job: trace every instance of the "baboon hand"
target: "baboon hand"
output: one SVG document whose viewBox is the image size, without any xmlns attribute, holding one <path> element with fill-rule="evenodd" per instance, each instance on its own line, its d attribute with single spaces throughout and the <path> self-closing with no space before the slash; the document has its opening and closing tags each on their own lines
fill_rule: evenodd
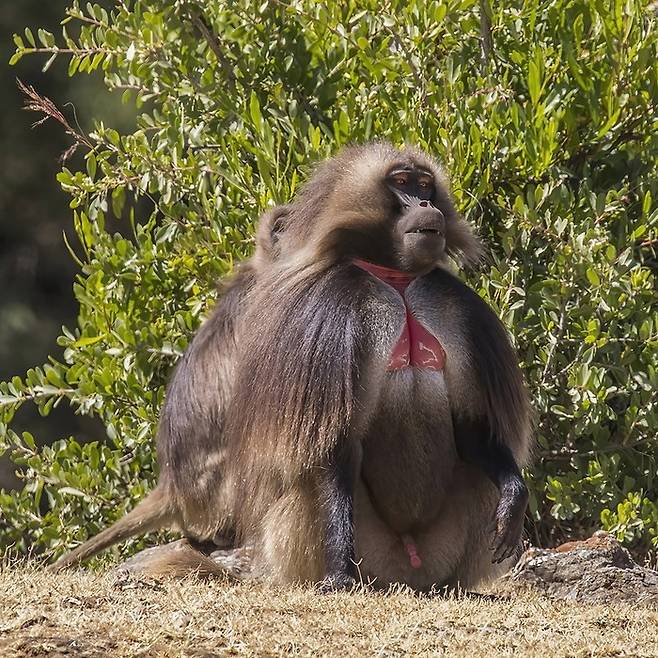
<svg viewBox="0 0 658 658">
<path fill-rule="evenodd" d="M 356 579 L 351 575 L 347 573 L 340 573 L 336 574 L 332 574 L 325 577 L 318 585 L 319 591 L 322 593 L 328 593 L 340 591 L 347 591 L 352 589 L 356 584 Z"/>
<path fill-rule="evenodd" d="M 524 520 L 528 499 L 528 491 L 523 481 L 519 479 L 505 484 L 501 490 L 501 496 L 496 509 L 492 530 L 493 539 L 491 548 L 493 552 L 492 562 L 499 563 L 510 557 L 519 549 Z"/>
</svg>

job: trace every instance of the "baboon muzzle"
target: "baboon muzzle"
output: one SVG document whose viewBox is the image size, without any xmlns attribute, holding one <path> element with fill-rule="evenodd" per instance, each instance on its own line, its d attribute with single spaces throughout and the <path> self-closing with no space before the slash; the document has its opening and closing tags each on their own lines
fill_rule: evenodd
<svg viewBox="0 0 658 658">
<path fill-rule="evenodd" d="M 401 220 L 401 227 L 404 234 L 415 234 L 443 236 L 445 233 L 445 218 L 442 212 L 433 206 L 430 201 L 419 199 L 415 197 L 408 197 L 410 203 L 405 208 L 403 216 Z"/>
</svg>

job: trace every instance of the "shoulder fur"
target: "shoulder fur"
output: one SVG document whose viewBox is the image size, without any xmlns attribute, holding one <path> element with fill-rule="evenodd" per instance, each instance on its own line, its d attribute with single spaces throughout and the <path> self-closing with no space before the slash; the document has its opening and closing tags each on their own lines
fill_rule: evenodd
<svg viewBox="0 0 658 658">
<path fill-rule="evenodd" d="M 472 357 L 472 363 L 480 390 L 479 394 L 484 397 L 484 407 L 493 435 L 511 449 L 520 467 L 528 464 L 531 454 L 531 437 L 532 413 L 527 391 L 518 362 L 518 358 L 505 327 L 489 306 L 471 289 L 454 276 L 440 268 L 430 275 L 445 294 L 454 295 L 462 309 L 465 334 L 464 338 L 468 343 L 468 350 Z"/>
</svg>

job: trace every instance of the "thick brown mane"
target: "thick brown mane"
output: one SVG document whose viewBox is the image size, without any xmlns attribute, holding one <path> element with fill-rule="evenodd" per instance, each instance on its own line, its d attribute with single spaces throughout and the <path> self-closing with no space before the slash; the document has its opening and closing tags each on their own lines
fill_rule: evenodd
<svg viewBox="0 0 658 658">
<path fill-rule="evenodd" d="M 480 243 L 454 207 L 444 172 L 432 158 L 414 148 L 378 142 L 348 148 L 320 166 L 291 203 L 264 214 L 258 231 L 256 255 L 233 277 L 214 313 L 199 331 L 179 365 L 169 387 L 157 438 L 161 476 L 157 489 L 130 514 L 55 565 L 64 567 L 142 530 L 173 524 L 194 540 L 245 545 L 254 562 L 251 573 L 277 582 L 320 581 L 324 589 L 350 588 L 358 574 L 382 585 L 401 582 L 423 591 L 438 586 L 471 587 L 504 571 L 517 556 L 528 494 L 518 466 L 527 464 L 531 444 L 529 403 L 516 358 L 504 327 L 489 307 L 446 268 L 449 258 L 467 264 L 479 259 Z M 390 358 L 398 345 L 412 345 L 421 354 L 431 340 L 444 354 L 430 369 L 422 359 L 391 369 Z M 386 270 L 407 281 L 402 289 L 371 274 Z M 175 573 L 187 559 L 192 570 L 207 561 L 185 557 L 190 552 L 176 554 Z"/>
</svg>

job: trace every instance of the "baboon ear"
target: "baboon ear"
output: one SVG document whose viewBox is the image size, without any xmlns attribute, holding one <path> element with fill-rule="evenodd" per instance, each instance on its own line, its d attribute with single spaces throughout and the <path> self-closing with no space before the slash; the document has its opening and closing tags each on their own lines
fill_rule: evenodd
<svg viewBox="0 0 658 658">
<path fill-rule="evenodd" d="M 266 211 L 259 220 L 256 236 L 257 244 L 267 241 L 274 243 L 278 241 L 280 233 L 284 231 L 286 227 L 286 220 L 291 208 L 289 205 L 276 206 Z"/>
<path fill-rule="evenodd" d="M 260 264 L 267 262 L 272 262 L 276 260 L 278 256 L 277 244 L 280 236 L 285 230 L 287 224 L 286 220 L 290 211 L 290 205 L 283 205 L 273 207 L 265 212 L 258 221 L 255 238 L 256 242 L 256 258 Z"/>
</svg>

